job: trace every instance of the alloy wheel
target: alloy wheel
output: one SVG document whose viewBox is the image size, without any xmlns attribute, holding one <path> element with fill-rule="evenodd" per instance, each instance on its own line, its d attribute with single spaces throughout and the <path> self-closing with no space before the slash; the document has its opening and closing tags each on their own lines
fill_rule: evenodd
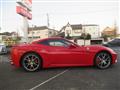
<svg viewBox="0 0 120 90">
<path fill-rule="evenodd" d="M 25 55 L 22 61 L 22 65 L 25 70 L 28 71 L 32 71 L 30 72 L 38 70 L 40 66 L 40 57 L 39 59 L 38 55 L 34 54 L 28 54 L 26 55 Z"/>
<path fill-rule="evenodd" d="M 109 54 L 105 52 L 102 52 L 100 53 L 96 56 L 95 63 L 98 68 L 103 69 L 108 68 L 111 64 L 111 58 L 110 54 Z"/>
</svg>

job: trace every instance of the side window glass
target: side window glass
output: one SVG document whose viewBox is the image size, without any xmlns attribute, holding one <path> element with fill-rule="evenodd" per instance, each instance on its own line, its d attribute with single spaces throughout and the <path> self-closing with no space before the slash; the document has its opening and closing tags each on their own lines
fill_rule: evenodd
<svg viewBox="0 0 120 90">
<path fill-rule="evenodd" d="M 49 46 L 57 46 L 66 47 L 70 45 L 71 43 L 67 41 L 61 39 L 57 40 L 59 39 L 55 40 L 57 39 L 53 39 L 49 40 L 45 40 L 38 43 L 41 44 Z"/>
<path fill-rule="evenodd" d="M 51 46 L 55 46 L 55 42 L 49 42 L 50 47 Z"/>
<path fill-rule="evenodd" d="M 55 46 L 65 46 L 65 44 L 61 42 L 55 42 Z"/>
<path fill-rule="evenodd" d="M 49 41 L 49 45 L 52 46 L 64 46 L 66 45 L 62 42 L 58 40 L 53 40 L 55 41 Z"/>
<path fill-rule="evenodd" d="M 44 41 L 38 43 L 44 45 L 49 45 L 48 40 L 46 40 Z"/>
</svg>

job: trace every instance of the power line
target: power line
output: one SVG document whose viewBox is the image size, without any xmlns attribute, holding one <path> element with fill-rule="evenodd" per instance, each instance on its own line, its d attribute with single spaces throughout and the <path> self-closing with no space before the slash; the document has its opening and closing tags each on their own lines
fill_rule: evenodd
<svg viewBox="0 0 120 90">
<path fill-rule="evenodd" d="M 54 12 L 48 12 L 51 14 L 55 14 L 53 15 L 58 14 L 85 14 L 92 13 L 96 13 L 109 12 L 117 12 L 117 9 L 116 11 L 114 10 L 109 9 L 111 10 L 101 10 L 91 11 L 79 12 L 58 12 L 52 13 Z"/>
</svg>

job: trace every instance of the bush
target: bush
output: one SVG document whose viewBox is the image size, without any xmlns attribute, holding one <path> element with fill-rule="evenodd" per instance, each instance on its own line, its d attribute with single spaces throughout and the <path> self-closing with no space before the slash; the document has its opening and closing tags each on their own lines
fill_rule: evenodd
<svg viewBox="0 0 120 90">
<path fill-rule="evenodd" d="M 80 39 L 84 39 L 88 40 L 91 39 L 91 36 L 88 32 L 87 34 L 83 33 L 82 33 L 80 37 Z"/>
<path fill-rule="evenodd" d="M 68 33 L 66 37 L 67 39 L 71 39 L 72 38 Z"/>
</svg>

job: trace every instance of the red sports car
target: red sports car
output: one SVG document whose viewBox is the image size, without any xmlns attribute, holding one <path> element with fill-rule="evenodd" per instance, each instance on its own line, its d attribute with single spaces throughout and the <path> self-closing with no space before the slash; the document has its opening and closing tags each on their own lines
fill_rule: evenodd
<svg viewBox="0 0 120 90">
<path fill-rule="evenodd" d="M 80 46 L 70 41 L 63 38 L 45 38 L 47 39 L 43 39 L 36 41 L 35 41 L 30 44 L 24 44 L 16 46 L 13 47 L 11 51 L 11 64 L 15 65 L 17 67 L 21 67 L 26 70 L 29 71 L 36 71 L 42 68 L 57 67 L 61 67 L 68 66 L 66 67 L 73 66 L 93 66 L 93 65 L 101 69 L 105 69 L 109 67 L 116 62 L 117 62 L 117 55 L 112 49 L 102 46 L 98 45 L 84 46 Z"/>
</svg>

